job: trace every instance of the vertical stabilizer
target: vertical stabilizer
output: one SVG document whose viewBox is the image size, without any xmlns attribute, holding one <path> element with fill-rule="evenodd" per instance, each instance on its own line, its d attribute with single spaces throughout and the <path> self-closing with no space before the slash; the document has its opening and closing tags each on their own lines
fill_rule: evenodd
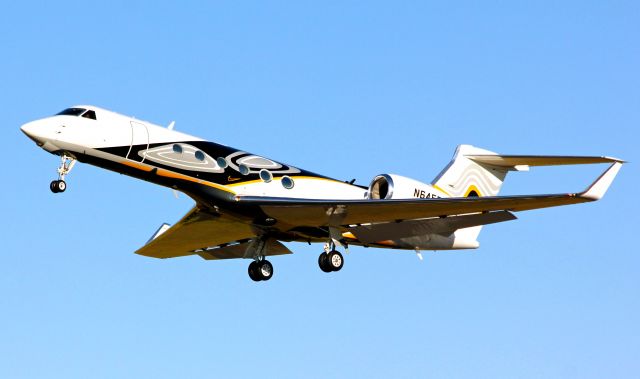
<svg viewBox="0 0 640 379">
<path fill-rule="evenodd" d="M 433 181 L 431 185 L 452 197 L 487 196 L 497 196 L 508 170 L 504 167 L 494 166 L 478 163 L 466 157 L 468 156 L 485 155 L 498 155 L 492 152 L 469 145 L 459 145 L 451 161 Z"/>
<path fill-rule="evenodd" d="M 481 155 L 485 156 L 498 155 L 492 152 L 469 145 L 459 145 L 451 161 L 433 181 L 431 185 L 452 197 L 471 197 L 494 196 L 498 194 L 507 173 L 507 168 L 489 165 L 476 162 L 466 157 Z M 462 248 L 475 248 L 479 246 L 477 238 L 483 226 L 475 226 L 467 228 L 458 229 L 454 234 L 455 238 L 454 246 L 458 245 Z"/>
</svg>

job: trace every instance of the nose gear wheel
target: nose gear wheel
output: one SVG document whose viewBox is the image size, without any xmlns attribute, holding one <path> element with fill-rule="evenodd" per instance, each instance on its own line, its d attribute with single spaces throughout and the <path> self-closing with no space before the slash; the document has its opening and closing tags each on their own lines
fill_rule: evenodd
<svg viewBox="0 0 640 379">
<path fill-rule="evenodd" d="M 55 180 L 50 183 L 50 189 L 53 193 L 57 193 L 64 192 L 66 189 L 66 182 L 63 180 Z"/>
<path fill-rule="evenodd" d="M 70 156 L 65 153 L 61 155 L 61 164 L 57 170 L 58 176 L 58 180 L 55 180 L 50 183 L 50 190 L 54 193 L 60 193 L 65 191 L 67 186 L 65 180 L 66 175 L 70 173 L 76 162 L 74 158 Z"/>
</svg>

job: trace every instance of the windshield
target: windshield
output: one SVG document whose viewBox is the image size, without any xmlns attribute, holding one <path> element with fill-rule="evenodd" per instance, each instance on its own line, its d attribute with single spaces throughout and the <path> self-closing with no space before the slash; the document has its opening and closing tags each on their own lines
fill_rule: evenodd
<svg viewBox="0 0 640 379">
<path fill-rule="evenodd" d="M 86 109 L 80 108 L 68 108 L 56 114 L 58 115 L 62 115 L 79 116 L 86 111 Z"/>
</svg>

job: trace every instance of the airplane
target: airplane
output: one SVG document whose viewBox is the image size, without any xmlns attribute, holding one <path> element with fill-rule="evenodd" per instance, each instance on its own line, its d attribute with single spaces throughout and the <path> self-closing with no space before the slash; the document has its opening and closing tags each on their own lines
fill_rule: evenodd
<svg viewBox="0 0 640 379">
<path fill-rule="evenodd" d="M 475 249 L 479 247 L 478 236 L 483 226 L 516 219 L 514 212 L 595 201 L 603 197 L 623 164 L 623 160 L 601 156 L 562 156 L 502 155 L 469 145 L 459 145 L 451 161 L 430 184 L 395 174 L 376 175 L 368 186 L 335 179 L 257 155 L 176 131 L 174 121 L 166 128 L 90 105 L 76 105 L 52 116 L 25 123 L 20 129 L 41 148 L 61 158 L 57 179 L 51 182 L 50 190 L 55 193 L 65 192 L 67 185 L 65 180 L 77 161 L 113 171 L 183 192 L 195 201 L 193 208 L 173 226 L 164 223 L 136 253 L 145 256 L 164 259 L 198 254 L 206 260 L 240 258 L 251 259 L 247 272 L 254 282 L 272 279 L 274 268 L 266 257 L 293 253 L 282 242 L 324 243 L 324 248 L 318 258 L 318 265 L 323 272 L 335 272 L 342 269 L 345 259 L 338 249 L 348 251 L 349 245 L 415 251 L 421 260 L 421 250 L 442 250 Z M 530 167 L 606 163 L 609 167 L 583 192 L 542 195 L 497 196 L 508 171 L 528 171 Z"/>
</svg>

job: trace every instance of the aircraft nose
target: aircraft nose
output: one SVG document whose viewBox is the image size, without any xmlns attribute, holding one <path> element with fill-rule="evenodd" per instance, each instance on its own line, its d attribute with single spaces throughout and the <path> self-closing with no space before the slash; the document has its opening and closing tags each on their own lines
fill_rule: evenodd
<svg viewBox="0 0 640 379">
<path fill-rule="evenodd" d="M 32 123 L 29 123 L 22 125 L 21 128 L 20 128 L 23 133 L 30 137 L 33 133 L 33 125 L 30 124 Z"/>
<path fill-rule="evenodd" d="M 21 131 L 40 146 L 44 145 L 45 139 L 42 134 L 42 129 L 38 122 L 34 121 L 25 124 L 20 127 Z"/>
</svg>

